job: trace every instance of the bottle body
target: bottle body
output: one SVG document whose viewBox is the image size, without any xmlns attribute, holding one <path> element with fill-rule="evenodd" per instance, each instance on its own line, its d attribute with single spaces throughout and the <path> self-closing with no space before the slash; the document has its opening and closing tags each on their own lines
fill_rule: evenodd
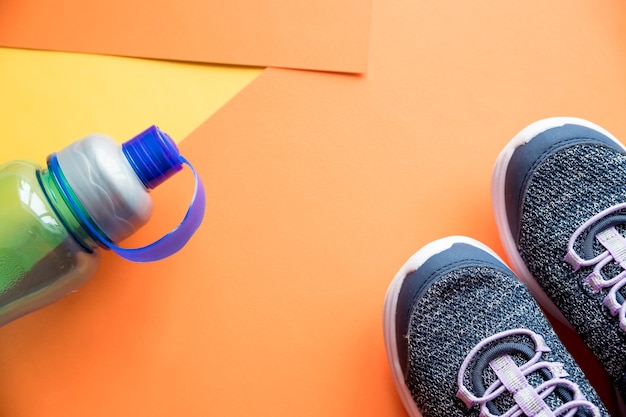
<svg viewBox="0 0 626 417">
<path fill-rule="evenodd" d="M 46 168 L 24 161 L 14 161 L 0 165 L 0 326 L 23 315 L 47 305 L 76 290 L 96 272 L 100 249 L 111 250 L 125 259 L 136 262 L 151 262 L 171 256 L 183 247 L 199 227 L 204 214 L 205 198 L 202 182 L 189 162 L 182 156 L 171 138 L 155 126 L 151 127 L 120 145 L 110 137 L 99 134 L 89 135 L 48 156 Z M 150 218 L 153 202 L 148 192 L 182 169 L 183 164 L 190 166 L 196 180 L 194 195 L 182 223 L 160 239 L 144 247 L 136 248 L 124 248 L 117 245 L 141 228 Z"/>
<path fill-rule="evenodd" d="M 75 222 L 63 201 L 55 196 L 54 187 L 45 185 L 47 172 L 35 164 L 23 161 L 14 161 L 0 165 L 0 326 L 30 312 L 45 306 L 76 290 L 96 272 L 99 258 L 96 248 L 91 246 L 87 239 L 82 239 L 80 230 L 70 224 Z"/>
</svg>

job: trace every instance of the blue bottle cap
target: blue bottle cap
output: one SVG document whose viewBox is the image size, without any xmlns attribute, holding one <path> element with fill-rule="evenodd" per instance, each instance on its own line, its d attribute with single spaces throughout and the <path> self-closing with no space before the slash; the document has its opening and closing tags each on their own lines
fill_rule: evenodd
<svg viewBox="0 0 626 417">
<path fill-rule="evenodd" d="M 181 156 L 179 151 L 173 140 L 164 132 L 159 129 L 155 126 L 151 126 L 122 145 L 122 149 L 132 167 L 144 185 L 149 189 L 153 189 L 177 172 L 181 170 L 184 160 Z"/>
</svg>

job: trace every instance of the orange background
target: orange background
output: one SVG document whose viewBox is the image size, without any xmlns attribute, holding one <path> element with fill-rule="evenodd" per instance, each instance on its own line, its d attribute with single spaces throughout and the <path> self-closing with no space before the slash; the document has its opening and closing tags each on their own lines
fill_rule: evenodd
<svg viewBox="0 0 626 417">
<path fill-rule="evenodd" d="M 0 414 L 14 416 L 245 416 L 404 416 L 388 369 L 382 338 L 382 303 L 388 283 L 402 263 L 423 244 L 449 234 L 464 234 L 479 239 L 503 255 L 490 206 L 490 176 L 495 158 L 507 141 L 527 124 L 544 117 L 563 115 L 587 118 L 626 139 L 626 48 L 625 6 L 617 1 L 501 2 L 497 1 L 445 2 L 374 0 L 367 74 L 348 75 L 268 68 L 182 142 L 181 148 L 203 176 L 209 198 L 205 222 L 192 242 L 178 255 L 156 264 L 131 264 L 105 252 L 101 270 L 82 290 L 52 306 L 0 328 Z M 154 193 L 157 210 L 153 224 L 127 244 L 143 243 L 175 224 L 190 194 L 188 172 Z M 561 329 L 589 374 L 612 407 L 604 376 L 571 334 Z"/>
</svg>

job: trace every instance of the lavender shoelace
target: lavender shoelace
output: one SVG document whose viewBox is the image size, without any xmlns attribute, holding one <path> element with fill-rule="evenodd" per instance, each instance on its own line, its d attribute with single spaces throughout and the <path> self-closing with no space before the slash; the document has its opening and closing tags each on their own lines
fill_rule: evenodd
<svg viewBox="0 0 626 417">
<path fill-rule="evenodd" d="M 608 293 L 603 300 L 603 304 L 613 316 L 618 316 L 620 330 L 626 333 L 626 302 L 620 291 L 626 287 L 626 238 L 617 230 L 616 225 L 626 223 L 626 215 L 618 213 L 626 208 L 626 202 L 613 206 L 595 215 L 578 228 L 569 240 L 567 253 L 565 260 L 576 271 L 583 267 L 594 267 L 593 271 L 583 280 L 595 294 L 608 289 Z M 591 254 L 579 255 L 575 249 L 575 244 L 585 232 L 600 243 L 605 250 L 595 257 Z M 612 263 L 618 265 L 623 271 L 612 277 L 608 277 L 605 269 Z"/>
<path fill-rule="evenodd" d="M 571 417 L 582 410 L 588 410 L 587 415 L 600 416 L 598 408 L 586 399 L 576 384 L 565 378 L 569 376 L 561 363 L 542 360 L 542 356 L 551 350 L 541 336 L 527 329 L 516 329 L 499 333 L 483 340 L 470 351 L 459 370 L 457 397 L 463 401 L 468 408 L 478 405 L 480 409 L 480 417 L 515 417 L 519 416 L 538 417 L 555 417 L 560 416 Z M 488 359 L 488 365 L 497 377 L 494 382 L 481 393 L 472 392 L 466 386 L 464 381 L 468 380 L 468 369 L 471 363 L 476 363 L 477 359 L 491 346 L 505 344 L 507 339 L 526 337 L 534 346 L 534 355 L 525 363 L 520 365 L 507 353 L 500 354 Z M 494 403 L 501 396 L 508 396 L 514 400 L 514 404 L 509 400 L 510 408 L 502 413 L 493 411 Z M 567 393 L 555 409 L 551 409 L 545 399 L 556 391 Z M 533 375 L 541 374 L 549 376 L 539 384 L 532 385 L 527 378 Z"/>
</svg>

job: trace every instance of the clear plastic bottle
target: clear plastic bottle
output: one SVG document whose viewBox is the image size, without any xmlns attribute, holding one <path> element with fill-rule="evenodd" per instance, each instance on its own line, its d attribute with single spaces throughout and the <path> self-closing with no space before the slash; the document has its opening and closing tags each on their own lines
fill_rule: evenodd
<svg viewBox="0 0 626 417">
<path fill-rule="evenodd" d="M 103 135 L 90 135 L 49 156 L 46 168 L 24 161 L 13 161 L 0 165 L 0 325 L 47 305 L 75 290 L 93 275 L 98 266 L 100 249 L 110 249 L 127 259 L 140 262 L 155 261 L 169 256 L 182 248 L 200 226 L 204 214 L 205 198 L 203 186 L 191 164 L 182 156 L 169 136 L 153 126 L 120 146 L 112 139 Z M 196 178 L 195 193 L 185 218 L 177 228 L 156 242 L 143 248 L 129 249 L 119 247 L 118 243 L 134 233 L 149 220 L 152 209 L 152 202 L 149 191 L 182 169 L 183 164 L 189 165 Z"/>
</svg>

